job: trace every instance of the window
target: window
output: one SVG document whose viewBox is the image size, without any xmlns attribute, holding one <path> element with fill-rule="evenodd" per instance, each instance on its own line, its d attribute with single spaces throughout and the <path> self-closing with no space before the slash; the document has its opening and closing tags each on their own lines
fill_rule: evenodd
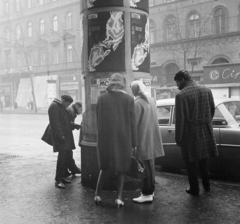
<svg viewBox="0 0 240 224">
<path fill-rule="evenodd" d="M 161 107 L 157 107 L 157 116 L 159 125 L 170 125 L 171 115 L 171 107 L 169 106 L 165 106 Z"/>
<path fill-rule="evenodd" d="M 16 0 L 16 11 L 20 11 L 20 0 Z"/>
<path fill-rule="evenodd" d="M 34 57 L 33 52 L 28 52 L 27 59 L 27 65 L 29 66 L 33 65 L 34 59 Z"/>
<path fill-rule="evenodd" d="M 31 37 L 33 36 L 32 23 L 30 21 L 28 24 L 28 36 Z"/>
<path fill-rule="evenodd" d="M 58 30 L 58 18 L 59 17 L 55 16 L 53 18 L 53 30 L 57 32 Z"/>
<path fill-rule="evenodd" d="M 240 6 L 239 4 L 238 11 L 238 29 L 240 32 Z"/>
<path fill-rule="evenodd" d="M 153 0 L 149 0 L 149 6 L 153 6 L 154 4 Z"/>
<path fill-rule="evenodd" d="M 176 40 L 177 30 L 176 32 L 177 28 L 175 22 L 175 18 L 176 17 L 170 16 L 166 19 L 165 24 L 165 37 L 166 41 L 169 41 Z"/>
<path fill-rule="evenodd" d="M 43 5 L 43 0 L 39 0 L 38 3 L 38 5 Z"/>
<path fill-rule="evenodd" d="M 45 52 L 41 51 L 40 52 L 40 65 L 42 66 L 46 64 L 46 56 Z"/>
<path fill-rule="evenodd" d="M 42 36 L 45 32 L 45 23 L 44 19 L 41 19 L 40 22 L 40 33 Z"/>
<path fill-rule="evenodd" d="M 226 59 L 222 57 L 218 57 L 220 58 L 216 58 L 211 64 L 221 64 L 228 63 L 230 62 Z"/>
<path fill-rule="evenodd" d="M 10 41 L 10 31 L 8 27 L 5 29 L 5 41 L 8 42 Z"/>
<path fill-rule="evenodd" d="M 150 29 L 149 27 L 150 31 L 150 44 L 156 43 L 155 42 L 155 27 L 153 21 L 150 21 Z"/>
<path fill-rule="evenodd" d="M 8 14 L 9 12 L 9 1 L 5 1 L 4 4 L 5 9 L 5 13 Z"/>
<path fill-rule="evenodd" d="M 19 51 L 16 56 L 16 61 L 17 67 L 21 67 L 22 65 L 22 59 L 21 54 Z"/>
<path fill-rule="evenodd" d="M 17 25 L 16 28 L 16 39 L 18 39 L 18 41 L 21 37 L 21 32 L 20 25 Z"/>
<path fill-rule="evenodd" d="M 32 8 L 32 0 L 27 0 L 27 6 L 29 9 Z"/>
<path fill-rule="evenodd" d="M 6 68 L 10 68 L 11 66 L 11 52 L 10 51 L 6 51 L 5 54 L 5 62 Z"/>
<path fill-rule="evenodd" d="M 226 13 L 224 8 L 219 8 L 215 10 L 214 15 L 214 22 L 213 20 L 214 28 L 214 33 L 218 35 L 218 34 L 222 34 L 225 33 L 226 29 Z"/>
<path fill-rule="evenodd" d="M 196 13 L 194 13 L 190 15 L 189 20 L 189 36 L 190 38 L 194 38 L 198 37 L 199 33 L 200 22 L 200 18 L 198 14 Z"/>
<path fill-rule="evenodd" d="M 68 45 L 67 48 L 67 62 L 72 62 L 73 60 L 73 53 L 72 55 L 73 51 L 73 47 L 70 45 Z"/>
<path fill-rule="evenodd" d="M 59 54 L 58 49 L 59 48 L 55 47 L 53 49 L 53 64 L 58 64 L 59 62 Z"/>
<path fill-rule="evenodd" d="M 72 27 L 72 13 L 70 12 L 68 12 L 66 18 L 66 27 L 67 29 L 71 29 Z"/>
</svg>

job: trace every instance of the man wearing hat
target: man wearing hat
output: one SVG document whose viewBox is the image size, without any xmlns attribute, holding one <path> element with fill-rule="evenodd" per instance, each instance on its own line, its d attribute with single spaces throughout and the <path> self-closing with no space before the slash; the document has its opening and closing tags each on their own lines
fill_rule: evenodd
<svg viewBox="0 0 240 224">
<path fill-rule="evenodd" d="M 42 140 L 53 146 L 53 151 L 58 153 L 55 181 L 55 186 L 58 188 L 65 188 L 64 183 L 71 183 L 69 180 L 65 179 L 65 172 L 67 168 L 67 162 L 71 156 L 72 151 L 75 147 L 69 115 L 67 108 L 73 101 L 72 97 L 68 95 L 62 95 L 60 100 L 55 98 L 50 105 L 48 111 L 49 119 L 50 123 L 47 128 L 42 138 Z"/>
</svg>

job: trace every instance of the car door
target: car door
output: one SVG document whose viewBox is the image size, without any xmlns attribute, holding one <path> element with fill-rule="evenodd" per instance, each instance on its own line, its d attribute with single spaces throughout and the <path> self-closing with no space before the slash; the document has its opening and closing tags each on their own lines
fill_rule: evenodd
<svg viewBox="0 0 240 224">
<path fill-rule="evenodd" d="M 232 107 L 230 106 L 234 105 L 240 108 L 240 102 L 228 102 L 218 105 L 218 109 L 221 113 L 222 117 L 222 125 L 219 124 L 220 130 L 219 134 L 220 136 L 220 154 L 223 174 L 230 179 L 240 180 L 240 128 L 238 122 L 238 116 L 240 115 L 239 111 L 237 115 L 231 111 Z"/>
<path fill-rule="evenodd" d="M 181 151 L 180 147 L 177 146 L 175 140 L 175 120 L 174 109 L 175 107 L 171 105 L 169 106 L 165 105 L 167 106 L 158 106 L 157 108 L 157 112 L 159 127 L 161 132 L 163 145 L 164 149 L 165 155 L 164 157 L 160 157 L 156 159 L 156 164 L 164 167 L 181 169 L 185 168 L 181 155 Z"/>
</svg>

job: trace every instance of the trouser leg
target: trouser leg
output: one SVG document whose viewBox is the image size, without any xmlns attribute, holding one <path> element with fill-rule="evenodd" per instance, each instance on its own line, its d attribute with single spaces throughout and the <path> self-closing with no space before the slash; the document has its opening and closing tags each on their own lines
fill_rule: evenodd
<svg viewBox="0 0 240 224">
<path fill-rule="evenodd" d="M 67 156 L 67 169 L 68 169 L 72 172 L 74 172 L 77 168 L 78 170 L 78 168 L 75 163 L 75 160 L 73 158 L 73 151 L 71 150 L 69 150 Z"/>
<path fill-rule="evenodd" d="M 151 160 L 144 160 L 145 170 L 146 177 L 143 179 L 144 187 L 142 189 L 142 194 L 146 195 L 150 195 L 153 194 L 154 189 L 153 186 L 154 181 L 153 179 L 154 171 L 152 165 Z"/>
<path fill-rule="evenodd" d="M 202 184 L 205 190 L 211 189 L 210 188 L 209 174 L 208 167 L 208 160 L 206 159 L 202 160 L 201 160 L 198 162 L 199 166 L 199 170 L 201 174 L 202 180 Z"/>
<path fill-rule="evenodd" d="M 65 174 L 67 162 L 67 155 L 68 151 L 66 150 L 64 151 L 60 151 L 58 154 L 57 164 L 56 169 L 56 175 L 55 180 L 58 181 L 62 181 L 62 177 L 63 179 Z"/>
<path fill-rule="evenodd" d="M 190 162 L 188 158 L 185 158 L 185 162 L 188 174 L 188 178 L 190 186 L 190 189 L 194 191 L 199 191 L 198 174 L 198 169 L 197 162 Z"/>
</svg>

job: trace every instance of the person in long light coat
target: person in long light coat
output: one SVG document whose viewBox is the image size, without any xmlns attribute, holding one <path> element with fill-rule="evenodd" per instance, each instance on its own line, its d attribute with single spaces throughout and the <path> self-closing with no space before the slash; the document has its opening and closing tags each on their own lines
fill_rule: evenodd
<svg viewBox="0 0 240 224">
<path fill-rule="evenodd" d="M 145 85 L 140 81 L 132 81 L 131 86 L 132 92 L 135 97 L 135 115 L 136 119 L 138 140 L 137 153 L 137 157 L 144 162 L 145 168 L 145 172 L 146 176 L 144 179 L 144 185 L 140 197 L 132 199 L 134 201 L 140 203 L 153 201 L 155 184 L 155 172 L 154 161 L 156 157 L 164 156 L 164 152 L 162 144 L 161 134 L 159 129 L 157 116 L 156 111 L 156 104 L 153 98 L 152 98 L 147 94 Z"/>
<path fill-rule="evenodd" d="M 174 78 L 180 91 L 176 96 L 175 102 L 176 114 L 176 125 L 175 138 L 177 145 L 181 147 L 182 156 L 187 168 L 190 188 L 185 190 L 188 194 L 197 195 L 199 194 L 198 176 L 197 166 L 198 166 L 202 177 L 202 184 L 205 191 L 210 191 L 210 185 L 208 167 L 208 158 L 217 156 L 218 154 L 215 137 L 213 132 L 212 121 L 215 111 L 214 101 L 211 90 L 208 88 L 195 83 L 187 71 L 179 71 Z"/>
</svg>

